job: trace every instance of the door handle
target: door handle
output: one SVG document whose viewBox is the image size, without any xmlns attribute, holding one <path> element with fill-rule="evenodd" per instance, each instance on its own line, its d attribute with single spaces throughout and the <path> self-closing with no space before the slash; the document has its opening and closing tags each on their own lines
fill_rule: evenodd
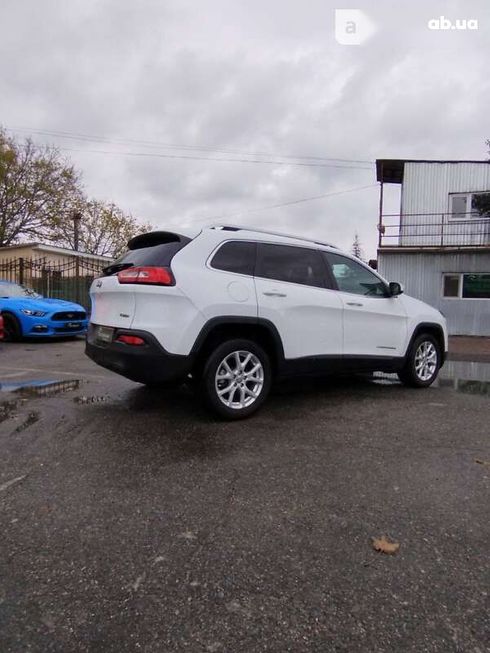
<svg viewBox="0 0 490 653">
<path fill-rule="evenodd" d="M 362 307 L 363 305 L 362 303 L 356 302 L 346 302 L 347 305 L 350 306 Z"/>
<path fill-rule="evenodd" d="M 263 295 L 271 297 L 285 297 L 287 296 L 286 293 L 274 292 L 270 291 L 272 292 L 263 292 Z"/>
</svg>

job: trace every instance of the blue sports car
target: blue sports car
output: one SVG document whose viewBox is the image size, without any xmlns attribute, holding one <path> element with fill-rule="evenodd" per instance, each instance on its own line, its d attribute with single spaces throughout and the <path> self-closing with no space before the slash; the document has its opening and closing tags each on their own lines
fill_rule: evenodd
<svg viewBox="0 0 490 653">
<path fill-rule="evenodd" d="M 5 340 L 15 341 L 25 337 L 57 337 L 83 335 L 87 329 L 88 321 L 85 309 L 81 305 L 64 300 L 44 298 L 32 290 L 16 283 L 0 280 L 0 311 L 3 317 L 4 323 Z"/>
</svg>

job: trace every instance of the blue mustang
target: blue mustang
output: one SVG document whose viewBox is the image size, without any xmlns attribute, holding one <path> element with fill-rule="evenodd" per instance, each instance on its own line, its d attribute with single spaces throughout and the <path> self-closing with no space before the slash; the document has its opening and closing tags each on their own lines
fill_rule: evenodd
<svg viewBox="0 0 490 653">
<path fill-rule="evenodd" d="M 32 290 L 16 283 L 0 280 L 0 311 L 4 320 L 5 340 L 15 341 L 25 337 L 39 338 L 84 335 L 87 329 L 88 321 L 85 309 L 81 305 L 64 300 L 44 298 Z"/>
</svg>

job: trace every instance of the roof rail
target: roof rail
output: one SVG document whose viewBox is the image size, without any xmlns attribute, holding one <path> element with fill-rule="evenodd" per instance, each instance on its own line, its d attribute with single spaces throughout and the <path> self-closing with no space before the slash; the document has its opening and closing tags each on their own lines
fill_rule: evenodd
<svg viewBox="0 0 490 653">
<path fill-rule="evenodd" d="M 207 226 L 206 228 L 227 231 L 232 231 L 234 232 L 243 230 L 253 232 L 293 239 L 305 242 L 313 243 L 322 246 L 338 249 L 337 246 L 330 243 L 324 242 L 314 239 L 305 238 L 300 236 L 256 228 L 255 227 L 239 225 L 217 224 L 212 224 Z"/>
</svg>

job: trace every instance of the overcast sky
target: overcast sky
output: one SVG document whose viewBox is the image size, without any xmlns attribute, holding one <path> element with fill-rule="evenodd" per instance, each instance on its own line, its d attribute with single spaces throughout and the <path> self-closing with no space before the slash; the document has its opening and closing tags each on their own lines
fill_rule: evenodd
<svg viewBox="0 0 490 653">
<path fill-rule="evenodd" d="M 367 257 L 375 256 L 378 195 L 373 161 L 377 158 L 486 158 L 485 140 L 490 137 L 490 0 L 430 2 L 362 1 L 344 3 L 321 0 L 2 0 L 0 7 L 0 124 L 21 136 L 31 133 L 35 141 L 59 145 L 81 170 L 88 195 L 116 202 L 124 210 L 161 228 L 220 220 L 306 234 L 349 248 L 357 230 Z M 335 39 L 335 9 L 344 7 L 361 9 L 372 26 L 372 35 L 359 45 L 341 45 Z M 478 29 L 430 30 L 427 22 L 442 15 L 453 21 L 477 19 Z M 257 209 L 329 193 L 336 195 L 277 208 Z M 368 34 L 361 20 L 357 25 L 360 41 Z M 396 210 L 396 198 L 392 193 L 389 209 Z M 66 132 L 65 137 L 42 132 Z"/>
</svg>

